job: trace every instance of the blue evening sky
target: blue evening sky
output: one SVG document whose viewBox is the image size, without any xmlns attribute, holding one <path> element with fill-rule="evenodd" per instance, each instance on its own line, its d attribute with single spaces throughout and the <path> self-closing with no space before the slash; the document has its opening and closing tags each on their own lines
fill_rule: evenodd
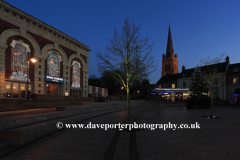
<svg viewBox="0 0 240 160">
<path fill-rule="evenodd" d="M 154 43 L 152 54 L 158 62 L 157 70 L 150 75 L 149 79 L 151 83 L 156 83 L 161 76 L 162 64 L 162 54 L 166 53 L 168 30 L 169 23 L 170 23 L 174 50 L 175 54 L 178 54 L 178 66 L 180 73 L 184 64 L 186 69 L 193 68 L 198 64 L 200 64 L 200 60 L 209 56 L 214 58 L 225 52 L 225 58 L 228 54 L 230 58 L 230 63 L 240 63 L 240 0 L 147 0 L 6 0 L 4 1 L 44 22 L 90 47 L 91 52 L 89 54 L 89 75 L 96 74 L 99 78 L 100 74 L 97 71 L 97 64 L 96 54 L 98 51 L 105 52 L 107 44 L 109 44 L 109 39 L 113 38 L 114 27 L 120 30 L 124 23 L 124 19 L 128 18 L 136 24 L 141 24 L 140 35 L 144 37 L 148 36 L 150 41 Z"/>
</svg>

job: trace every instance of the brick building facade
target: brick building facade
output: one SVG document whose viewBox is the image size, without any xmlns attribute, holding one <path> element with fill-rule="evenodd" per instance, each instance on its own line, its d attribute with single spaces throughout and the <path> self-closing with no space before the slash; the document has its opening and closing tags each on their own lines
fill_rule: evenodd
<svg viewBox="0 0 240 160">
<path fill-rule="evenodd" d="M 40 94 L 81 96 L 86 97 L 88 96 L 88 59 L 90 50 L 89 47 L 39 20 L 27 14 L 3 1 L 0 1 L 0 79 L 0 98 L 26 98 L 28 94 Z M 29 61 L 30 58 L 34 58 L 38 61 L 34 64 Z M 27 83 L 29 84 L 27 88 Z"/>
</svg>

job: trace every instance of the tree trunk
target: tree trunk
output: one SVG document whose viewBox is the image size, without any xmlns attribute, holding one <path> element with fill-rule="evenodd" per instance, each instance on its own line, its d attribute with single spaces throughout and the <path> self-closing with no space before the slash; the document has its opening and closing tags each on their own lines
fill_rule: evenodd
<svg viewBox="0 0 240 160">
<path fill-rule="evenodd" d="M 128 114 L 128 124 L 130 124 L 130 101 L 129 88 L 127 88 L 127 100 Z"/>
<path fill-rule="evenodd" d="M 213 84 L 211 87 L 211 119 L 213 116 Z"/>
</svg>

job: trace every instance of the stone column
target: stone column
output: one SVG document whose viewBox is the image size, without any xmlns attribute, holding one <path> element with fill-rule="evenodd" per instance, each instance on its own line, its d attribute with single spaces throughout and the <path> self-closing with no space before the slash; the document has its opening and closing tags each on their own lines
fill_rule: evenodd
<svg viewBox="0 0 240 160">
<path fill-rule="evenodd" d="M 1 44 L 0 42 L 0 99 L 3 99 L 3 94 L 5 91 L 5 52 L 8 46 L 5 44 Z"/>
<path fill-rule="evenodd" d="M 63 96 L 65 96 L 65 92 L 68 92 L 70 97 L 70 77 L 71 79 L 70 75 L 70 71 L 71 65 L 63 64 L 63 76 L 64 80 L 63 89 Z"/>
<path fill-rule="evenodd" d="M 35 57 L 37 60 L 36 64 L 34 64 L 34 94 L 44 94 L 44 83 L 45 73 L 46 75 L 45 70 L 45 61 L 44 57 L 40 57 L 36 56 Z"/>
<path fill-rule="evenodd" d="M 88 97 L 88 72 L 90 71 L 86 70 L 88 71 L 84 70 L 83 71 L 83 79 L 82 94 L 83 97 Z"/>
</svg>

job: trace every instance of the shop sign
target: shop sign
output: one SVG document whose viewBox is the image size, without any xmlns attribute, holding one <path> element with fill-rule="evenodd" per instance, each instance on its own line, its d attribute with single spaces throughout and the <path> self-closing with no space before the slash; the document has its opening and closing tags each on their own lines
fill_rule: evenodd
<svg viewBox="0 0 240 160">
<path fill-rule="evenodd" d="M 53 76 L 47 75 L 45 75 L 45 81 L 59 83 L 64 83 L 64 78 L 60 77 Z"/>
<path fill-rule="evenodd" d="M 10 89 L 10 85 L 6 85 L 6 89 Z"/>
</svg>

